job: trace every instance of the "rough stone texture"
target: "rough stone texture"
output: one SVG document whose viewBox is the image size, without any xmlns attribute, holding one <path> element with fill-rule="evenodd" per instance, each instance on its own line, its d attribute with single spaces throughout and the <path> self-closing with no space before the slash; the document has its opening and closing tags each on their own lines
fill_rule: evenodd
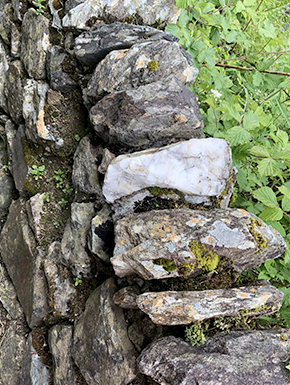
<svg viewBox="0 0 290 385">
<path fill-rule="evenodd" d="M 4 88 L 6 77 L 7 72 L 9 68 L 7 57 L 5 50 L 4 45 L 0 39 L 0 108 L 4 110 L 6 112 L 8 112 L 7 102 L 6 97 L 4 93 Z M 1 21 L 1 16 L 0 19 Z"/>
<path fill-rule="evenodd" d="M 19 381 L 21 377 L 20 372 L 25 354 L 25 338 L 23 334 L 19 332 L 11 325 L 7 330 L 5 335 L 3 339 L 1 339 L 0 360 L 0 381 L 2 380 L 3 385 L 19 385 Z"/>
<path fill-rule="evenodd" d="M 26 350 L 22 368 L 22 375 L 20 376 L 18 385 L 49 385 L 51 384 L 49 367 L 47 365 L 44 361 L 44 359 L 42 356 L 42 345 L 47 342 L 45 341 L 40 328 L 40 335 L 38 335 L 38 331 L 34 329 L 34 334 L 30 333 L 26 342 Z"/>
<path fill-rule="evenodd" d="M 4 44 L 10 45 L 11 43 L 11 27 L 13 23 L 11 20 L 11 14 L 12 8 L 11 4 L 7 3 L 9 4 L 0 4 L 0 35 L 3 40 Z"/>
<path fill-rule="evenodd" d="M 100 17 L 104 17 L 113 21 L 125 19 L 133 15 L 134 15 L 143 20 L 142 24 L 153 25 L 159 18 L 162 22 L 171 23 L 176 23 L 178 17 L 180 12 L 177 8 L 174 0 L 135 0 L 128 2 L 112 0 L 88 0 L 69 11 L 62 21 L 63 27 L 75 27 L 79 29 L 89 29 L 89 24 L 86 23 L 90 20 L 95 20 Z"/>
<path fill-rule="evenodd" d="M 52 327 L 49 332 L 49 342 L 50 350 L 52 354 L 54 363 L 54 376 L 53 381 L 54 385 L 62 385 L 66 384 L 71 385 L 79 385 L 78 379 L 76 377 L 74 373 L 74 364 L 72 358 L 70 354 L 70 350 L 72 343 L 73 330 L 73 326 L 67 325 L 63 325 L 59 324 Z"/>
<path fill-rule="evenodd" d="M 160 384 L 165 385 L 245 385 L 289 385 L 289 372 L 285 367 L 289 359 L 290 343 L 290 336 L 289 329 L 274 329 L 272 330 L 250 331 L 235 331 L 228 334 L 222 333 L 217 335 L 201 347 L 193 347 L 188 343 L 174 337 L 166 337 L 155 342 L 141 353 L 139 360 L 139 367 L 141 372 L 151 377 Z"/>
<path fill-rule="evenodd" d="M 41 235 L 43 226 L 42 226 L 41 222 L 43 211 L 43 207 L 44 203 L 43 199 L 45 194 L 39 194 L 39 193 L 28 199 L 30 200 L 26 202 L 26 209 L 30 226 L 33 231 L 35 238 L 37 241 L 41 240 Z"/>
<path fill-rule="evenodd" d="M 105 174 L 109 165 L 114 158 L 115 160 L 115 155 L 107 149 L 105 148 L 103 151 L 101 164 L 100 165 L 98 168 L 98 170 L 101 174 Z"/>
<path fill-rule="evenodd" d="M 52 15 L 53 16 L 52 27 L 57 29 L 60 30 L 62 29 L 62 25 L 61 20 L 58 14 L 58 13 L 63 7 L 63 5 L 58 3 L 54 3 L 54 1 L 52 0 L 48 0 L 48 4 Z"/>
<path fill-rule="evenodd" d="M 192 59 L 188 57 L 176 42 L 171 42 L 163 40 L 151 41 L 133 45 L 129 50 L 116 50 L 107 55 L 104 60 L 99 63 L 95 71 L 84 92 L 84 99 L 88 105 L 93 105 L 105 95 L 114 92 L 138 87 L 142 85 L 153 83 L 166 78 L 172 74 L 185 85 L 189 86 L 193 84 L 198 74 L 198 70 L 192 66 Z M 156 69 L 149 69 L 155 66 L 159 67 Z"/>
<path fill-rule="evenodd" d="M 224 190 L 231 173 L 231 150 L 228 143 L 222 139 L 211 138 L 207 139 L 193 139 L 157 149 L 150 149 L 138 152 L 132 154 L 122 155 L 113 160 L 109 166 L 106 174 L 103 189 L 103 193 L 107 201 L 111 203 L 123 196 L 129 195 L 144 188 L 156 186 L 160 188 L 166 188 L 177 189 L 183 193 L 190 196 L 207 197 L 218 197 Z"/>
<path fill-rule="evenodd" d="M 0 235 L 0 250 L 3 261 L 14 285 L 20 302 L 27 320 L 28 325 L 32 328 L 40 324 L 46 316 L 48 311 L 47 302 L 46 282 L 41 269 L 43 256 L 40 250 L 36 251 L 35 239 L 28 224 L 28 219 L 21 201 L 17 200 L 11 204 L 7 220 Z"/>
<path fill-rule="evenodd" d="M 65 93 L 69 92 L 74 89 L 78 87 L 77 82 L 72 79 L 68 74 L 63 71 L 62 66 L 66 59 L 68 61 L 69 56 L 63 48 L 59 46 L 52 46 L 48 49 L 46 63 L 47 72 L 47 76 L 50 82 L 50 86 L 53 90 L 58 91 Z"/>
<path fill-rule="evenodd" d="M 232 264 L 233 269 L 238 273 L 261 265 L 265 260 L 275 258 L 282 255 L 286 249 L 285 242 L 280 234 L 255 216 L 241 209 L 219 209 L 208 211 L 198 211 L 187 209 L 153 211 L 139 214 L 135 214 L 118 221 L 115 227 L 115 243 L 114 256 L 111 260 L 116 274 L 121 277 L 137 273 L 144 279 L 152 279 L 171 278 L 181 276 L 187 276 L 204 271 L 210 271 L 217 267 L 221 257 L 226 257 Z"/>
<path fill-rule="evenodd" d="M 7 214 L 10 204 L 12 200 L 12 194 L 14 186 L 13 180 L 9 174 L 2 168 L 7 166 L 7 157 L 6 146 L 5 133 L 4 128 L 0 125 L 0 218 Z"/>
<path fill-rule="evenodd" d="M 118 289 L 111 277 L 95 290 L 90 296 L 86 304 L 86 308 L 84 312 L 75 322 L 74 335 L 74 340 L 72 348 L 72 354 L 75 362 L 85 379 L 88 385 L 100 385 L 105 383 L 108 385 L 125 385 L 130 383 L 135 377 L 135 359 L 136 353 L 127 335 L 127 326 L 122 309 L 114 304 L 113 299 L 113 295 Z M 90 360 L 86 359 L 90 356 Z"/>
<path fill-rule="evenodd" d="M 123 308 L 130 309 L 137 309 L 139 308 L 137 304 L 137 298 L 140 293 L 140 290 L 138 286 L 128 286 L 130 287 L 125 287 L 120 290 L 116 292 L 113 298 L 115 304 Z"/>
<path fill-rule="evenodd" d="M 71 204 L 71 215 L 67 222 L 61 244 L 61 259 L 66 266 L 70 269 L 74 276 L 79 278 L 86 277 L 91 277 L 92 273 L 91 269 L 92 265 L 92 261 L 85 249 L 87 241 L 87 237 L 91 222 L 91 220 L 95 213 L 94 204 L 92 203 L 75 203 L 77 202 Z"/>
<path fill-rule="evenodd" d="M 11 56 L 15 58 L 19 58 L 21 55 L 21 43 L 22 35 L 20 31 L 19 31 L 17 27 L 13 22 L 11 25 Z"/>
<path fill-rule="evenodd" d="M 23 312 L 18 301 L 15 289 L 8 275 L 4 265 L 0 261 L 0 301 L 7 312 L 10 316 L 11 318 L 16 319 L 22 316 Z"/>
<path fill-rule="evenodd" d="M 163 39 L 171 41 L 178 41 L 178 38 L 170 34 L 148 26 L 144 26 L 122 23 L 115 23 L 102 25 L 98 30 L 84 32 L 75 39 L 75 47 L 74 49 L 76 57 L 83 66 L 88 66 L 95 65 L 105 58 L 106 55 L 113 50 L 124 49 L 130 48 L 132 45 L 150 40 L 156 40 Z"/>
<path fill-rule="evenodd" d="M 178 325 L 189 324 L 195 321 L 200 321 L 214 317 L 235 316 L 244 311 L 249 315 L 261 315 L 274 313 L 280 309 L 283 297 L 283 293 L 271 285 L 256 286 L 243 287 L 231 289 L 223 289 L 200 291 L 188 291 L 176 292 L 172 291 L 153 293 L 145 293 L 137 297 L 136 301 L 139 308 L 148 315 L 154 323 L 164 325 Z"/>
<path fill-rule="evenodd" d="M 67 267 L 60 263 L 60 242 L 53 242 L 49 248 L 44 263 L 44 272 L 47 280 L 50 311 L 50 321 L 53 321 L 65 318 L 76 318 L 81 312 L 79 304 L 77 290 L 74 284 L 70 273 Z"/>
<path fill-rule="evenodd" d="M 21 59 L 29 76 L 37 80 L 44 79 L 46 78 L 46 71 L 45 67 L 46 59 L 46 53 L 50 45 L 49 38 L 49 20 L 42 15 L 37 15 L 35 10 L 31 7 L 24 15 L 22 26 L 22 36 Z"/>
<path fill-rule="evenodd" d="M 25 119 L 26 129 L 26 135 L 28 139 L 37 144 L 40 141 L 54 140 L 53 134 L 45 124 L 44 118 L 45 114 L 44 110 L 47 92 L 49 88 L 48 84 L 42 81 L 38 82 L 32 79 L 28 79 L 25 83 L 24 87 L 23 102 L 23 115 Z"/>
<path fill-rule="evenodd" d="M 109 95 L 96 104 L 90 111 L 90 118 L 96 132 L 106 143 L 120 145 L 126 148 L 141 149 L 164 146 L 170 143 L 193 138 L 203 138 L 203 123 L 196 99 L 192 92 L 174 77 L 170 78 L 139 87 L 136 89 L 124 91 Z"/>
<path fill-rule="evenodd" d="M 101 194 L 101 189 L 99 181 L 98 164 L 98 158 L 99 152 L 98 148 L 93 145 L 92 144 L 89 137 L 87 136 L 82 138 L 74 155 L 74 160 L 72 177 L 72 181 L 75 189 L 88 194 Z"/>
<path fill-rule="evenodd" d="M 112 214 L 110 207 L 108 205 L 104 205 L 101 211 L 98 212 L 96 216 L 92 219 L 91 224 L 90 230 L 88 236 L 88 246 L 91 252 L 96 255 L 104 261 L 109 262 L 111 257 L 112 257 L 114 245 L 114 228 L 111 214 Z"/>
</svg>

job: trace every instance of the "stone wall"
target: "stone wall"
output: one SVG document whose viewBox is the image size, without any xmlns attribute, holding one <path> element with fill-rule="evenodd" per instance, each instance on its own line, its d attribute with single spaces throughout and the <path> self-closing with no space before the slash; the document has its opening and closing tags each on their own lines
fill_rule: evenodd
<svg viewBox="0 0 290 385">
<path fill-rule="evenodd" d="M 290 380 L 285 365 L 290 356 L 288 337 L 290 330 L 247 331 L 218 334 L 201 347 L 193 347 L 182 339 L 185 326 L 197 321 L 270 314 L 280 309 L 283 294 L 266 282 L 250 282 L 247 286 L 239 287 L 237 280 L 244 271 L 283 254 L 287 246 L 280 234 L 254 215 L 237 208 L 229 208 L 236 172 L 232 164 L 230 146 L 224 139 L 204 138 L 202 118 L 195 95 L 188 90 L 198 75 L 191 58 L 178 44 L 178 38 L 163 31 L 165 24 L 177 21 L 179 12 L 173 0 L 112 1 L 68 0 L 64 3 L 49 0 L 39 15 L 30 1 L 0 0 L 0 346 L 0 385 L 61 384 L 108 384 L 113 385 L 136 384 L 287 384 Z"/>
</svg>

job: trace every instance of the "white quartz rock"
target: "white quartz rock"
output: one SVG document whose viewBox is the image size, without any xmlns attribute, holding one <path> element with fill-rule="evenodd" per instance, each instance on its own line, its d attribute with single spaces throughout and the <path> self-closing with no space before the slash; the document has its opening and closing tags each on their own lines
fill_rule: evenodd
<svg viewBox="0 0 290 385">
<path fill-rule="evenodd" d="M 106 174 L 103 189 L 103 193 L 107 201 L 111 203 L 122 197 L 133 193 L 144 188 L 156 186 L 155 187 L 176 189 L 190 196 L 219 196 L 223 191 L 230 174 L 232 165 L 231 158 L 231 150 L 228 142 L 222 139 L 212 138 L 206 139 L 193 139 L 157 149 L 155 148 L 139 152 L 119 156 L 110 163 Z"/>
</svg>

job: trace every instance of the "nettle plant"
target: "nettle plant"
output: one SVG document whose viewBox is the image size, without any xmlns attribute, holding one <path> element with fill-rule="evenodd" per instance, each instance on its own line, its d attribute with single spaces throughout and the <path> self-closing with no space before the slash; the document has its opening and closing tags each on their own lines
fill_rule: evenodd
<svg viewBox="0 0 290 385">
<path fill-rule="evenodd" d="M 233 206 L 243 208 L 255 214 L 282 234 L 289 247 L 290 239 L 290 143 L 289 139 L 290 125 L 290 36 L 288 9 L 289 0 L 232 0 L 176 0 L 181 12 L 177 24 L 169 24 L 165 30 L 180 38 L 179 44 L 191 54 L 195 65 L 200 72 L 195 84 L 190 88 L 197 97 L 205 125 L 204 131 L 207 136 L 227 139 L 232 147 L 233 164 L 238 170 L 237 183 L 235 187 Z M 288 250 L 283 258 L 269 261 L 251 273 L 260 278 L 271 279 L 276 286 L 284 286 L 283 291 L 289 291 L 289 295 L 285 295 L 281 313 L 290 327 L 290 315 L 287 308 L 290 304 L 290 265 L 290 254 Z"/>
</svg>

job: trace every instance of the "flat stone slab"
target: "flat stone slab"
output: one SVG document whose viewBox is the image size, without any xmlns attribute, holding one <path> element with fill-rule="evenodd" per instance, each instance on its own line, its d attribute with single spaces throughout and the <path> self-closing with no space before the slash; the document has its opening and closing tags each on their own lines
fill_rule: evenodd
<svg viewBox="0 0 290 385">
<path fill-rule="evenodd" d="M 138 150 L 162 146 L 193 138 L 203 138 L 203 121 L 194 94 L 175 77 L 170 78 L 153 83 L 130 90 L 118 92 L 105 97 L 90 109 L 90 118 L 96 133 L 107 143 L 120 145 L 126 149 L 128 148 Z"/>
<path fill-rule="evenodd" d="M 255 287 L 244 287 L 229 289 L 224 289 L 200 291 L 186 291 L 176 292 L 172 291 L 152 293 L 150 292 L 139 295 L 136 300 L 138 307 L 150 317 L 153 323 L 164 325 L 180 325 L 189 324 L 195 321 L 201 321 L 215 317 L 231 316 L 235 316 L 239 314 L 255 315 L 268 314 L 278 311 L 281 306 L 283 293 L 274 287 L 269 285 L 264 285 Z"/>
<path fill-rule="evenodd" d="M 155 40 L 164 39 L 170 41 L 174 41 L 178 42 L 179 39 L 173 35 L 151 27 L 147 26 L 136 25 L 116 22 L 111 24 L 105 24 L 96 30 L 84 32 L 75 39 L 75 45 L 74 49 L 76 57 L 83 66 L 88 66 L 95 65 L 99 62 L 104 59 L 107 54 L 113 50 L 124 49 L 130 48 L 132 45 L 150 40 Z"/>
<path fill-rule="evenodd" d="M 109 166 L 105 178 L 103 189 L 103 194 L 108 202 L 112 203 L 117 199 L 135 192 L 144 188 L 156 186 L 155 187 L 177 189 L 186 195 L 195 196 L 217 197 L 224 191 L 226 183 L 231 173 L 232 164 L 231 161 L 231 150 L 228 142 L 222 139 L 210 138 L 208 139 L 192 139 L 188 141 L 181 142 L 164 147 L 150 149 L 139 152 L 118 156 Z"/>
<path fill-rule="evenodd" d="M 290 329 L 272 329 L 270 330 L 261 330 L 235 331 L 228 333 L 219 333 L 203 345 L 198 347 L 193 347 L 188 343 L 172 336 L 163 338 L 156 341 L 143 351 L 138 359 L 140 371 L 155 380 L 158 384 L 167 385 L 179 384 L 192 385 L 288 385 L 290 376 L 286 366 L 289 360 L 290 342 Z"/>
<path fill-rule="evenodd" d="M 154 211 L 131 215 L 116 222 L 115 231 L 115 242 L 114 257 L 110 260 L 118 277 L 136 274 L 147 280 L 191 276 L 215 270 L 223 257 L 231 262 L 233 270 L 240 273 L 250 268 L 260 266 L 265 260 L 275 258 L 282 255 L 286 249 L 286 244 L 282 236 L 275 230 L 253 215 L 242 209 L 219 209 L 208 211 L 199 211 L 188 209 Z"/>
<path fill-rule="evenodd" d="M 70 10 L 67 15 L 63 18 L 62 23 L 63 27 L 75 27 L 79 29 L 90 29 L 91 22 L 97 22 L 97 18 L 104 18 L 112 20 L 122 20 L 136 15 L 136 17 L 143 20 L 143 24 L 151 25 L 155 23 L 159 18 L 161 22 L 172 23 L 176 23 L 178 17 L 180 12 L 176 6 L 175 0 L 135 0 L 128 2 L 129 1 L 113 0 L 88 0 Z"/>
<path fill-rule="evenodd" d="M 172 42 L 162 39 L 157 40 L 150 40 L 143 43 L 135 44 L 129 49 L 111 51 L 97 66 L 93 75 L 84 91 L 84 96 L 85 104 L 91 106 L 105 96 L 115 92 L 134 88 L 159 81 L 173 75 L 185 85 L 189 87 L 193 84 L 198 74 L 198 69 L 194 68 L 192 59 L 187 52 L 183 49 L 176 42 Z"/>
</svg>

